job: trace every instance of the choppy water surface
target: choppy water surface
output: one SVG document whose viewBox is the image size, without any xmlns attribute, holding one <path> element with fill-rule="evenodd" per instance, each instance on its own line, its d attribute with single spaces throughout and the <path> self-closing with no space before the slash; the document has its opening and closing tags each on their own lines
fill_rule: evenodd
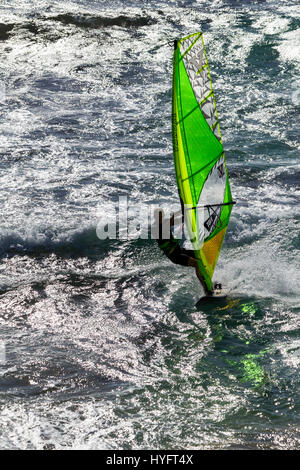
<svg viewBox="0 0 300 470">
<path fill-rule="evenodd" d="M 144 8 L 136 8 L 134 2 L 66 1 L 12 1 L 0 7 L 0 114 L 0 188 L 1 210 L 0 241 L 1 262 L 0 269 L 0 408 L 1 448 L 194 449 L 239 449 L 299 448 L 299 288 L 299 33 L 299 8 L 291 1 L 144 2 Z M 152 240 L 100 241 L 95 233 L 103 205 L 126 195 L 134 206 L 141 201 L 170 207 L 178 201 L 173 166 L 170 113 L 172 58 L 170 40 L 200 30 L 204 32 L 234 196 L 237 200 L 215 277 L 232 288 L 230 299 L 225 305 L 195 305 L 202 293 L 193 271 L 170 264 Z"/>
</svg>

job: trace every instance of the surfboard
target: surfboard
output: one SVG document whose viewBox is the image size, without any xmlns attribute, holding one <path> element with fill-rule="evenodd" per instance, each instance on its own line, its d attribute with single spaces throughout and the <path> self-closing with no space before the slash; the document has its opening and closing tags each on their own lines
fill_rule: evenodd
<svg viewBox="0 0 300 470">
<path fill-rule="evenodd" d="M 213 284 L 212 279 L 228 225 L 233 204 L 228 174 L 212 83 L 203 38 L 203 33 L 199 32 L 174 41 L 172 100 L 172 125 L 174 162 L 177 184 L 182 210 L 182 214 L 201 274 L 208 290 L 213 290 Z M 220 298 L 226 294 L 222 291 L 214 293 L 211 298 Z"/>
<path fill-rule="evenodd" d="M 212 295 L 208 296 L 201 297 L 203 298 L 201 299 L 209 300 L 213 299 L 214 300 L 220 300 L 228 298 L 229 290 L 223 289 L 222 290 L 214 291 L 213 290 Z"/>
<path fill-rule="evenodd" d="M 225 286 L 224 286 L 219 283 L 214 283 L 213 286 L 212 294 L 209 296 L 204 296 L 199 300 L 222 300 L 227 299 L 228 296 L 230 292 L 230 289 Z"/>
</svg>

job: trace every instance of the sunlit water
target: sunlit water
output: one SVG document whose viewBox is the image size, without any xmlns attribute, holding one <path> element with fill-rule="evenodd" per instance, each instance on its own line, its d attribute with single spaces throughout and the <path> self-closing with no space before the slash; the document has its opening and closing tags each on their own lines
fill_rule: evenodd
<svg viewBox="0 0 300 470">
<path fill-rule="evenodd" d="M 300 94 L 299 67 L 299 9 L 293 1 L 146 2 L 142 9 L 133 2 L 64 1 L 12 1 L 0 6 L 0 113 L 0 187 L 1 209 L 0 242 L 1 261 L 0 272 L 0 416 L 1 448 L 192 449 L 240 449 L 299 448 L 299 293 L 299 112 Z M 95 231 L 105 203 L 126 195 L 131 203 L 159 204 L 165 207 L 178 203 L 172 156 L 171 103 L 172 46 L 168 42 L 201 29 L 204 33 L 234 197 L 237 201 L 214 277 L 232 288 L 229 301 L 223 304 L 196 304 L 202 293 L 193 270 L 173 265 L 161 253 L 153 240 L 99 240 Z"/>
</svg>

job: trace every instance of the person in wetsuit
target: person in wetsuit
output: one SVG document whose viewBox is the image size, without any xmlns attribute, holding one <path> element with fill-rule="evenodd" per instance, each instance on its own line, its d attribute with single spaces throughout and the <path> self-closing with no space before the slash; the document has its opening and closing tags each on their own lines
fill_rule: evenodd
<svg viewBox="0 0 300 470">
<path fill-rule="evenodd" d="M 187 250 L 180 246 L 180 243 L 178 239 L 174 238 L 172 231 L 174 224 L 174 213 L 170 219 L 170 228 L 168 233 L 163 233 L 164 231 L 163 223 L 164 219 L 164 211 L 161 209 L 157 209 L 154 213 L 156 227 L 158 227 L 158 231 L 156 240 L 160 248 L 164 253 L 173 263 L 178 264 L 184 266 L 191 266 L 195 268 L 197 276 L 205 292 L 206 296 L 212 295 L 212 292 L 208 290 L 205 282 L 203 277 L 200 272 L 197 260 L 195 256 L 194 250 Z"/>
</svg>

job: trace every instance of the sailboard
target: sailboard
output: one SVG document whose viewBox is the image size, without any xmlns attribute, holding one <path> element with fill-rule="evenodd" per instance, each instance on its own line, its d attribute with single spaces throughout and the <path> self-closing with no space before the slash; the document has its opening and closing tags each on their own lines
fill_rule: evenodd
<svg viewBox="0 0 300 470">
<path fill-rule="evenodd" d="M 174 42 L 172 101 L 172 119 L 173 151 L 177 185 L 185 222 L 198 264 L 200 272 L 209 291 L 213 290 L 212 278 L 223 242 L 234 202 L 232 198 L 213 89 L 202 33 L 199 31 Z"/>
</svg>

